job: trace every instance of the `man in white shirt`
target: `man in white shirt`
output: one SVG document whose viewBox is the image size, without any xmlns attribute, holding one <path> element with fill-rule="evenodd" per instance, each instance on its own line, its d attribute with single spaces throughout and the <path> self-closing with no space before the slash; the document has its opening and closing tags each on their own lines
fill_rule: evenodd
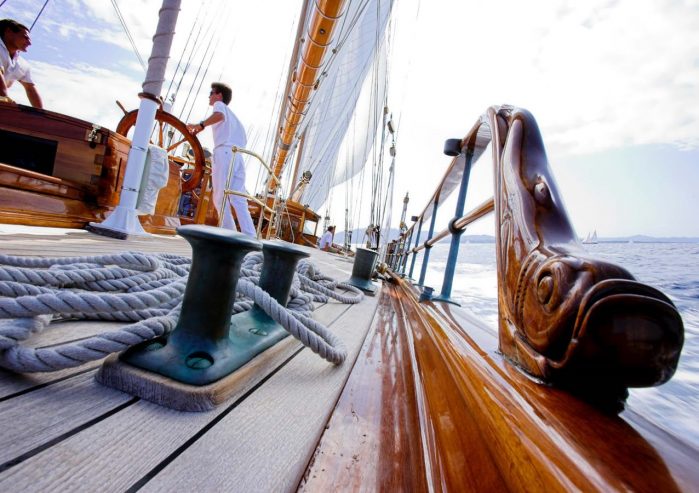
<svg viewBox="0 0 699 493">
<path fill-rule="evenodd" d="M 335 230 L 335 226 L 329 226 L 327 230 L 321 238 L 319 246 L 320 250 L 336 253 L 339 251 L 333 244 L 333 239 Z"/>
<path fill-rule="evenodd" d="M 31 43 L 29 28 L 11 19 L 1 19 L 0 24 L 0 66 L 0 97 L 9 98 L 7 89 L 17 80 L 24 88 L 30 103 L 33 107 L 42 108 L 43 104 L 40 96 L 31 77 L 31 73 L 28 63 L 20 56 L 20 52 L 26 52 Z"/>
<path fill-rule="evenodd" d="M 232 89 L 226 84 L 216 82 L 211 84 L 211 91 L 209 97 L 209 105 L 213 107 L 212 114 L 204 120 L 197 124 L 187 124 L 188 131 L 195 135 L 208 126 L 212 127 L 214 144 L 212 177 L 213 199 L 219 215 L 223 215 L 222 228 L 237 230 L 234 222 L 229 203 L 233 205 L 242 233 L 255 237 L 256 231 L 248 209 L 247 199 L 241 196 L 229 195 L 223 211 L 220 210 L 225 188 L 245 193 L 245 170 L 241 153 L 237 153 L 231 183 L 226 185 L 233 155 L 232 146 L 244 148 L 247 142 L 245 130 L 241 123 L 228 106 L 232 98 Z"/>
</svg>

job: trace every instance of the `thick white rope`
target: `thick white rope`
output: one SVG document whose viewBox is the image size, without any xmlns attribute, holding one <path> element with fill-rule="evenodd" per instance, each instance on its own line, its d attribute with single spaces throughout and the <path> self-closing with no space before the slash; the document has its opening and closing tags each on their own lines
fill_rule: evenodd
<svg viewBox="0 0 699 493">
<path fill-rule="evenodd" d="M 168 333 L 176 326 L 191 261 L 185 257 L 168 254 L 146 254 L 127 252 L 115 255 L 63 258 L 43 258 L 0 256 L 0 366 L 18 372 L 52 371 L 78 366 Z M 325 302 L 332 297 L 343 303 L 358 303 L 363 297 L 361 291 L 322 275 L 313 264 L 307 261 L 300 262 L 291 289 L 286 309 L 258 286 L 263 256 L 256 252 L 247 255 L 243 261 L 234 308 L 235 313 L 249 310 L 255 302 L 272 318 L 313 351 L 334 364 L 340 364 L 346 358 L 346 350 L 341 341 L 322 325 L 310 318 L 314 301 Z M 28 347 L 20 344 L 34 334 L 47 330 L 53 318 L 67 318 L 75 319 L 109 320 L 135 323 L 81 340 L 43 348 Z M 354 296 L 341 295 L 332 290 L 337 286 L 353 292 Z"/>
</svg>

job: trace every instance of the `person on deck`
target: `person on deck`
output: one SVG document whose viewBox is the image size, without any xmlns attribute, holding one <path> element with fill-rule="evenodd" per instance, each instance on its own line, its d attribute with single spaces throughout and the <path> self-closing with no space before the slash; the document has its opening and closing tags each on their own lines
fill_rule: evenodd
<svg viewBox="0 0 699 493">
<path fill-rule="evenodd" d="M 31 43 L 29 28 L 11 19 L 1 19 L 0 24 L 0 65 L 0 97 L 9 98 L 8 91 L 13 82 L 18 81 L 24 88 L 28 99 L 31 105 L 36 108 L 43 108 L 43 103 L 32 79 L 29 64 L 20 56 L 20 52 L 26 52 Z"/>
<path fill-rule="evenodd" d="M 335 226 L 329 226 L 327 230 L 321 238 L 319 246 L 321 250 L 330 252 L 334 253 L 338 253 L 340 250 L 333 243 L 333 239 L 335 230 Z"/>
<path fill-rule="evenodd" d="M 232 146 L 244 148 L 247 142 L 245 130 L 242 124 L 228 106 L 232 98 L 232 89 L 224 83 L 213 82 L 209 96 L 209 105 L 213 107 L 212 114 L 201 122 L 187 124 L 188 131 L 195 135 L 211 125 L 214 144 L 212 178 L 213 200 L 219 214 L 223 214 L 222 227 L 228 229 L 237 230 L 233 218 L 229 203 L 234 206 L 241 231 L 245 234 L 255 237 L 256 231 L 248 207 L 247 198 L 230 194 L 222 212 L 220 208 L 226 187 L 239 192 L 245 192 L 245 170 L 241 153 L 236 153 L 235 163 L 232 163 Z M 226 184 L 231 164 L 235 167 L 230 185 Z"/>
</svg>

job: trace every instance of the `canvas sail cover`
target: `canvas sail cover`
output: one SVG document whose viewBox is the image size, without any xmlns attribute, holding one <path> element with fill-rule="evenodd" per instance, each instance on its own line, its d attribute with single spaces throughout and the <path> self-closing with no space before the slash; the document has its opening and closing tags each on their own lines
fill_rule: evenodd
<svg viewBox="0 0 699 493">
<path fill-rule="evenodd" d="M 302 201 L 316 211 L 324 204 L 332 187 L 344 182 L 362 170 L 373 145 L 381 121 L 385 95 L 385 82 L 374 77 L 367 77 L 368 73 L 385 74 L 386 64 L 384 35 L 392 7 L 392 0 L 369 0 L 362 2 L 349 2 L 334 49 L 336 50 L 328 61 L 319 85 L 313 96 L 299 134 L 306 132 L 302 155 L 299 165 L 299 173 L 310 170 L 314 175 Z M 344 141 L 347 152 L 339 153 Z"/>
</svg>

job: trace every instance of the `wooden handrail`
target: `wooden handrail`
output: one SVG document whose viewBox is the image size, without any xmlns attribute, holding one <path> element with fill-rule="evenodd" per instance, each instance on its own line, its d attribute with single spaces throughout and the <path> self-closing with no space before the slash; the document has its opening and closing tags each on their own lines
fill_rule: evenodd
<svg viewBox="0 0 699 493">
<path fill-rule="evenodd" d="M 494 201 L 492 197 L 473 209 L 468 213 L 453 222 L 453 229 L 448 227 L 438 233 L 432 238 L 426 241 L 422 244 L 410 250 L 411 253 L 416 253 L 423 249 L 428 248 L 433 246 L 441 240 L 451 235 L 456 230 L 463 232 L 468 225 L 494 211 Z M 405 235 L 403 239 L 408 238 Z"/>
<path fill-rule="evenodd" d="M 459 236 L 467 225 L 491 211 L 495 211 L 499 317 L 499 350 L 511 361 L 533 376 L 569 390 L 598 405 L 611 410 L 620 410 L 628 393 L 628 388 L 659 385 L 669 380 L 676 370 L 684 338 L 683 322 L 673 302 L 661 292 L 637 281 L 630 273 L 618 265 L 590 258 L 583 249 L 568 217 L 551 171 L 537 123 L 528 111 L 510 106 L 488 108 L 461 143 L 461 151 L 418 220 L 422 223 L 445 198 L 446 184 L 458 182 L 462 184 L 459 209 L 465 200 L 469 169 L 490 142 L 494 167 L 494 196 L 464 216 L 453 220 L 448 228 L 433 235 L 434 217 L 430 226 L 429 239 L 419 246 L 389 253 L 395 257 L 413 252 L 413 267 L 416 253 L 428 248 L 449 235 L 453 235 L 440 300 L 450 301 L 451 286 L 458 258 Z M 424 283 L 429 254 L 426 249 L 420 276 L 420 284 Z M 401 238 L 400 245 L 413 233 L 417 221 Z M 431 290 L 426 290 L 425 299 L 430 299 Z M 460 171 L 456 165 L 465 163 Z"/>
</svg>

